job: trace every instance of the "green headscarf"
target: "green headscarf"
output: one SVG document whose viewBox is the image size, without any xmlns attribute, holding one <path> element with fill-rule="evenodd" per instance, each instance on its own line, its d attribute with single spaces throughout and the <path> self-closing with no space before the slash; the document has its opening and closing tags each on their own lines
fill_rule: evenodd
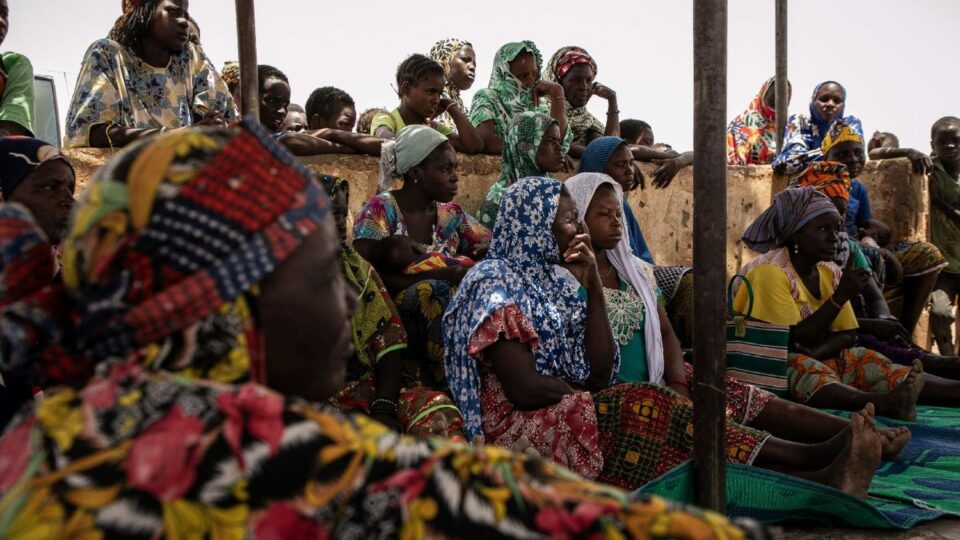
<svg viewBox="0 0 960 540">
<path fill-rule="evenodd" d="M 447 137 L 429 126 L 420 124 L 402 127 L 397 134 L 395 140 L 384 141 L 381 147 L 380 172 L 380 190 L 388 190 L 407 172 L 418 165 L 435 149 L 442 144 L 449 141 Z"/>
<path fill-rule="evenodd" d="M 548 173 L 542 171 L 536 160 L 538 149 L 546 131 L 558 122 L 550 116 L 537 111 L 528 111 L 515 116 L 507 132 L 504 142 L 502 155 L 503 159 L 501 174 L 497 182 L 491 186 L 477 214 L 478 221 L 492 230 L 494 226 L 501 199 L 505 191 L 520 179 L 531 176 L 544 177 L 553 177 Z"/>
<path fill-rule="evenodd" d="M 538 72 L 542 69 L 542 56 L 533 41 L 520 41 L 506 44 L 499 49 L 495 57 L 493 71 L 488 87 L 480 90 L 474 95 L 469 118 L 474 127 L 488 120 L 494 121 L 497 136 L 505 138 L 511 120 L 515 115 L 534 109 L 532 88 L 527 88 L 511 73 L 509 64 L 523 53 L 530 53 L 534 55 Z"/>
</svg>

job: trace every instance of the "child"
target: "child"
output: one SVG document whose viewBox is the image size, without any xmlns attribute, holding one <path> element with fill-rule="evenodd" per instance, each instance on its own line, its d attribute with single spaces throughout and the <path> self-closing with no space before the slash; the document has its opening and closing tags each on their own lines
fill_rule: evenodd
<svg viewBox="0 0 960 540">
<path fill-rule="evenodd" d="M 280 130 L 285 133 L 288 132 L 300 133 L 306 129 L 308 124 L 304 108 L 297 104 L 291 103 L 287 109 L 287 114 Z"/>
<path fill-rule="evenodd" d="M 378 249 L 378 260 L 375 266 L 385 268 L 392 273 L 397 274 L 416 275 L 432 270 L 457 266 L 469 268 L 475 264 L 470 258 L 463 256 L 448 256 L 438 251 L 431 251 L 411 237 L 404 235 L 393 235 L 381 240 Z"/>
<path fill-rule="evenodd" d="M 931 144 L 933 152 L 933 173 L 930 177 L 930 195 L 931 205 L 930 236 L 932 243 L 936 245 L 950 264 L 941 271 L 931 298 L 930 325 L 941 354 L 946 355 L 956 354 L 955 344 L 951 336 L 951 327 L 956 318 L 954 312 L 954 304 L 960 289 L 960 119 L 953 117 L 944 117 L 933 124 L 931 132 Z"/>
<path fill-rule="evenodd" d="M 258 65 L 259 105 L 259 117 L 262 125 L 277 137 L 282 136 L 282 126 L 287 114 L 287 109 L 290 103 L 291 90 L 287 76 L 277 68 L 267 65 Z"/>
<path fill-rule="evenodd" d="M 2 52 L 0 56 L 0 136 L 31 136 L 33 132 L 34 96 L 33 68 L 29 60 L 23 55 L 13 52 Z M 7 0 L 0 0 L 0 27 L 3 31 L 0 35 L 0 45 L 4 40 L 9 24 Z"/>
<path fill-rule="evenodd" d="M 896 256 L 887 249 L 892 240 L 892 232 L 889 226 L 881 221 L 874 219 L 870 219 L 858 228 L 858 239 L 863 253 L 869 260 L 879 286 L 883 289 L 885 287 L 894 287 L 901 283 L 903 278 L 903 268 Z"/>
<path fill-rule="evenodd" d="M 421 54 L 413 54 L 399 65 L 396 76 L 400 105 L 390 113 L 382 113 L 375 116 L 371 124 L 370 133 L 383 139 L 394 139 L 398 131 L 407 125 L 420 124 L 429 125 L 447 137 L 456 151 L 474 155 L 483 149 L 483 141 L 461 108 L 455 105 L 450 98 L 442 97 L 445 86 L 445 73 L 443 67 L 435 61 Z M 434 119 L 444 112 L 448 112 L 456 127 L 456 131 L 437 123 Z"/>
<path fill-rule="evenodd" d="M 329 86 L 315 89 L 306 101 L 305 112 L 309 130 L 303 133 L 287 134 L 280 141 L 293 153 L 299 156 L 338 153 L 352 154 L 357 153 L 379 156 L 383 139 L 366 134 L 366 132 L 354 133 L 353 129 L 356 122 L 356 110 L 354 100 L 345 91 Z"/>
<path fill-rule="evenodd" d="M 384 107 L 374 107 L 365 110 L 359 117 L 357 123 L 356 132 L 363 134 L 370 133 L 373 119 L 381 113 L 389 113 Z"/>
</svg>

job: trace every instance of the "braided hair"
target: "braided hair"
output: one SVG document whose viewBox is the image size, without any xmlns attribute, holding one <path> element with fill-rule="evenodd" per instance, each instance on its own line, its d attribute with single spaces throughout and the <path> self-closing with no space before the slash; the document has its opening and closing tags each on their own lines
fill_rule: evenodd
<svg viewBox="0 0 960 540">
<path fill-rule="evenodd" d="M 424 78 L 431 75 L 438 75 L 443 78 L 445 74 L 443 66 L 434 60 L 421 54 L 413 54 L 404 60 L 398 67 L 396 76 L 398 96 L 402 96 L 399 91 L 405 81 L 414 87 Z"/>
<path fill-rule="evenodd" d="M 135 7 L 125 10 L 124 14 L 116 21 L 109 35 L 110 39 L 124 46 L 133 51 L 142 51 L 142 38 L 148 33 L 154 17 L 155 9 L 161 0 L 142 0 L 134 3 Z"/>
</svg>

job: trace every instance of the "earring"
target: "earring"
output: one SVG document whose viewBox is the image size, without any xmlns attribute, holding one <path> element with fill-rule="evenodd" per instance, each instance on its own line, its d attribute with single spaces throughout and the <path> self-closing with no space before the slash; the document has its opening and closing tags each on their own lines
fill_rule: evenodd
<svg viewBox="0 0 960 540">
<path fill-rule="evenodd" d="M 793 248 L 793 253 L 795 254 L 799 254 L 799 247 L 798 242 L 795 242 Z"/>
</svg>

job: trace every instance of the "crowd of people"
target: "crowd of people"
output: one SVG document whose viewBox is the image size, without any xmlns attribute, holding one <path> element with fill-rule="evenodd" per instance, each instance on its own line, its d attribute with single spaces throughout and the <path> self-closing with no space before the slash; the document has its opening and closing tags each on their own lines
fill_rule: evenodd
<svg viewBox="0 0 960 540">
<path fill-rule="evenodd" d="M 302 107 L 292 104 L 290 82 L 278 67 L 258 65 L 259 118 L 240 118 L 238 63 L 215 69 L 184 0 L 128 0 L 109 34 L 88 48 L 66 119 L 65 147 L 122 148 L 78 194 L 72 163 L 58 148 L 33 138 L 32 71 L 23 54 L 0 55 L 0 375 L 0 536 L 16 538 L 44 528 L 52 536 L 153 536 L 360 537 L 476 534 L 481 536 L 740 537 L 763 533 L 741 523 L 632 492 L 692 457 L 692 278 L 687 267 L 657 266 L 626 194 L 647 184 L 637 162 L 654 163 L 651 186 L 664 189 L 693 158 L 656 142 L 650 124 L 620 117 L 617 92 L 597 82 L 598 62 L 580 46 L 561 47 L 546 64 L 533 41 L 510 42 L 494 53 L 492 78 L 467 107 L 460 94 L 473 86 L 479 54 L 467 40 L 447 39 L 402 61 L 396 72 L 397 107 L 359 110 L 347 91 L 318 87 Z M 833 80 L 815 87 L 807 114 L 791 115 L 782 145 L 775 134 L 772 78 L 727 129 L 730 165 L 770 165 L 791 183 L 742 235 L 757 256 L 742 271 L 750 287 L 735 290 L 734 309 L 789 329 L 788 391 L 784 396 L 726 377 L 727 459 L 818 482 L 864 499 L 879 462 L 895 458 L 911 439 L 909 427 L 879 428 L 875 415 L 913 421 L 917 403 L 960 406 L 960 365 L 951 335 L 960 276 L 960 119 L 945 116 L 931 127 L 932 156 L 900 147 L 894 134 L 878 132 L 866 141 L 859 119 L 846 113 L 846 90 Z M 873 217 L 867 187 L 856 179 L 870 159 L 905 157 L 931 182 L 931 241 L 892 242 L 890 227 Z M 294 157 L 327 153 L 367 154 L 380 158 L 379 192 L 349 221 L 350 179 L 309 173 Z M 501 173 L 474 216 L 457 203 L 458 153 L 502 155 Z M 928 304 L 939 355 L 914 344 L 910 336 Z M 597 119 L 585 107 L 593 97 L 607 101 L 606 119 Z M 0 44 L 9 23 L 7 0 L 0 0 Z M 848 420 L 823 408 L 853 411 Z M 563 183 L 554 174 L 577 172 Z"/>
</svg>

